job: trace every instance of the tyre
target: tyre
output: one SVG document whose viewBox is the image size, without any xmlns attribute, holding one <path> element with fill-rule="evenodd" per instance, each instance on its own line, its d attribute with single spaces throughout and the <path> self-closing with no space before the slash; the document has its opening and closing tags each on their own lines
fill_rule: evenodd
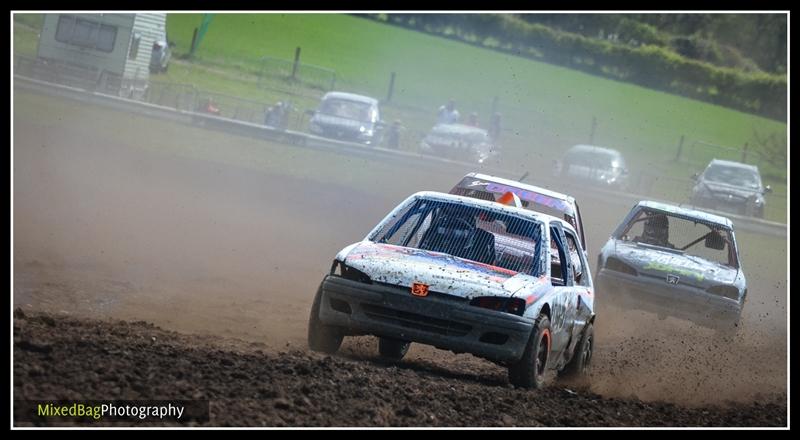
<svg viewBox="0 0 800 440">
<path fill-rule="evenodd" d="M 398 362 L 405 356 L 409 349 L 411 343 L 409 342 L 390 338 L 378 337 L 378 343 L 379 353 L 382 358 L 394 362 Z"/>
<path fill-rule="evenodd" d="M 587 374 L 591 365 L 594 343 L 593 325 L 588 323 L 582 334 L 581 339 L 575 349 L 575 353 L 570 361 L 561 372 L 561 376 L 566 377 L 582 377 Z"/>
<path fill-rule="evenodd" d="M 550 354 L 551 340 L 550 322 L 548 317 L 542 313 L 538 318 L 521 359 L 509 367 L 509 382 L 517 387 L 540 389 L 545 386 L 545 375 Z"/>
<path fill-rule="evenodd" d="M 321 303 L 322 291 L 320 286 L 314 300 L 310 315 L 308 329 L 308 345 L 311 350 L 331 354 L 335 353 L 341 345 L 343 338 L 343 332 L 337 327 L 325 325 L 320 321 L 319 316 L 320 307 Z"/>
</svg>

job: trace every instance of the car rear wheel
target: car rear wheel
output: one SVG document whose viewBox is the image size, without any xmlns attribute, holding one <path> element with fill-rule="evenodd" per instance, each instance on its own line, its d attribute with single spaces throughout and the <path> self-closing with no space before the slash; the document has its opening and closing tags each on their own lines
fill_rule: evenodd
<svg viewBox="0 0 800 440">
<path fill-rule="evenodd" d="M 545 387 L 545 375 L 549 358 L 551 345 L 551 338 L 550 323 L 549 318 L 543 314 L 538 318 L 535 326 L 521 359 L 517 362 L 509 366 L 509 382 L 517 387 L 539 389 Z"/>
<path fill-rule="evenodd" d="M 322 291 L 320 286 L 316 295 L 313 303 L 309 320 L 308 331 L 308 345 L 311 350 L 331 354 L 335 353 L 341 345 L 343 338 L 343 332 L 337 327 L 323 324 L 319 318 L 320 307 L 321 305 Z"/>
<path fill-rule="evenodd" d="M 378 343 L 379 353 L 381 357 L 389 361 L 398 362 L 405 356 L 409 349 L 411 343 L 409 342 L 390 338 L 378 337 Z"/>
<path fill-rule="evenodd" d="M 562 377 L 581 377 L 587 374 L 591 365 L 594 343 L 593 325 L 588 323 L 575 350 L 574 356 L 561 372 Z"/>
</svg>

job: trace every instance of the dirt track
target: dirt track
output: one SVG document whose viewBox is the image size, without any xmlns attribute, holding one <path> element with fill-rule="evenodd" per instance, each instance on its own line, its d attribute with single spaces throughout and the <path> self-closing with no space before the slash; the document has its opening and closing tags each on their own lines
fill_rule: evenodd
<svg viewBox="0 0 800 440">
<path fill-rule="evenodd" d="M 571 423 L 606 425 L 778 425 L 785 423 L 786 377 L 786 324 L 785 246 L 771 262 L 748 262 L 751 296 L 744 333 L 732 346 L 711 344 L 708 333 L 673 320 L 654 322 L 652 316 L 609 312 L 598 318 L 598 342 L 591 391 L 573 395 L 559 387 L 533 394 L 507 388 L 504 369 L 471 357 L 415 346 L 400 367 L 387 367 L 371 361 L 376 350 L 369 337 L 347 341 L 342 354 L 365 362 L 342 358 L 329 359 L 305 352 L 306 321 L 313 293 L 332 256 L 344 245 L 359 240 L 398 200 L 421 188 L 445 190 L 467 170 L 447 169 L 436 175 L 399 179 L 390 173 L 391 165 L 347 161 L 341 184 L 323 183 L 291 177 L 292 170 L 277 176 L 245 168 L 166 155 L 137 148 L 138 135 L 158 128 L 147 118 L 126 118 L 127 134 L 105 135 L 81 126 L 96 118 L 97 109 L 80 107 L 43 119 L 14 120 L 14 305 L 29 313 L 48 312 L 56 316 L 56 331 L 27 320 L 24 327 L 53 347 L 50 355 L 79 372 L 87 364 L 119 367 L 112 356 L 97 354 L 74 337 L 106 324 L 62 322 L 62 317 L 142 320 L 192 336 L 162 335 L 171 341 L 169 352 L 133 349 L 130 356 L 143 364 L 192 359 L 191 365 L 216 365 L 224 356 L 250 377 L 269 372 L 261 382 L 282 391 L 289 404 L 272 400 L 238 401 L 243 419 L 221 417 L 217 423 L 313 425 L 319 424 L 566 425 Z M 15 397 L 54 398 L 47 393 L 80 393 L 91 390 L 104 399 L 132 391 L 141 378 L 97 380 L 94 375 L 71 375 L 75 384 L 48 373 L 31 378 L 29 370 L 46 358 L 15 345 Z M 597 250 L 628 206 L 607 208 L 577 194 L 588 220 L 589 248 Z M 247 379 L 233 380 L 220 371 L 219 382 L 190 381 L 192 393 L 200 391 L 215 399 L 244 399 L 239 391 L 253 387 Z M 366 167 L 386 167 L 386 177 L 355 188 L 345 177 Z M 306 396 L 315 405 L 301 410 L 295 393 L 308 380 L 319 381 L 322 388 Z M 564 421 L 546 407 L 579 406 L 583 421 Z M 423 405 L 440 407 L 435 420 L 417 419 Z M 182 142 L 190 128 L 174 126 L 174 136 L 162 142 Z M 738 419 L 727 419 L 737 413 L 710 407 L 745 405 Z M 144 326 L 119 324 L 133 333 L 161 332 Z M 170 393 L 172 378 L 146 392 Z M 341 405 L 330 414 L 320 409 L 328 399 Z M 449 411 L 457 406 L 472 417 L 460 418 Z M 432 399 L 423 389 L 454 398 Z M 125 345 L 126 337 L 109 337 L 111 342 Z M 230 143 L 256 141 L 228 136 Z M 621 406 L 619 417 L 605 410 Z M 234 352 L 219 353 L 214 343 Z M 677 407 L 640 401 L 678 403 Z M 215 337 L 235 338 L 241 342 L 221 341 Z M 259 343 L 260 355 L 247 343 Z M 275 403 L 285 410 L 269 412 Z M 38 364 L 45 373 L 53 365 Z"/>
<path fill-rule="evenodd" d="M 15 398 L 76 400 L 107 399 L 165 399 L 210 400 L 210 422 L 212 426 L 708 426 L 786 426 L 786 411 L 779 404 L 737 405 L 725 409 L 709 408 L 686 409 L 676 405 L 604 398 L 594 394 L 554 387 L 538 392 L 516 389 L 497 377 L 446 369 L 424 362 L 408 362 L 397 366 L 385 365 L 347 349 L 344 356 L 330 357 L 299 350 L 273 352 L 260 344 L 214 338 L 179 335 L 142 322 L 76 320 L 39 314 L 30 316 L 17 311 L 14 322 L 15 344 L 14 352 Z"/>
</svg>

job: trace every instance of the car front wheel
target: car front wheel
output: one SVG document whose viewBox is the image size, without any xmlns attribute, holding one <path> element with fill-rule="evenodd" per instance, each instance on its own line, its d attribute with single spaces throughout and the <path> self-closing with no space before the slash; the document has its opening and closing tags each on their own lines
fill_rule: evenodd
<svg viewBox="0 0 800 440">
<path fill-rule="evenodd" d="M 323 324 L 319 318 L 322 294 L 321 286 L 315 297 L 310 314 L 308 329 L 308 345 L 311 350 L 331 354 L 335 353 L 341 345 L 343 338 L 343 334 L 340 328 Z"/>
<path fill-rule="evenodd" d="M 545 387 L 545 375 L 549 358 L 552 340 L 551 339 L 550 321 L 546 315 L 542 314 L 537 320 L 532 334 L 527 344 L 522 357 L 519 361 L 509 366 L 509 382 L 517 387 L 539 389 Z"/>
<path fill-rule="evenodd" d="M 405 356 L 409 349 L 411 342 L 382 337 L 379 337 L 378 345 L 380 356 L 385 359 L 390 361 L 397 362 L 401 360 Z"/>
</svg>

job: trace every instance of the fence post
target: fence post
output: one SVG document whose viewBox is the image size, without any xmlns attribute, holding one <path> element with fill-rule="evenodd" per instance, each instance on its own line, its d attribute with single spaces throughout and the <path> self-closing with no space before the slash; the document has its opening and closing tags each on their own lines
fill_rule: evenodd
<svg viewBox="0 0 800 440">
<path fill-rule="evenodd" d="M 684 135 L 681 135 L 677 151 L 674 161 L 677 162 L 680 160 L 680 157 L 682 153 L 682 150 L 684 142 Z"/>
<path fill-rule="evenodd" d="M 394 84 L 395 82 L 396 72 L 391 72 L 388 90 L 386 102 L 390 102 L 393 95 Z"/>
<path fill-rule="evenodd" d="M 198 28 L 194 28 L 194 30 L 190 48 L 189 56 L 190 58 L 193 56 L 195 49 L 196 42 L 198 30 Z"/>
<path fill-rule="evenodd" d="M 592 145 L 594 144 L 594 140 L 597 123 L 596 117 L 594 116 L 593 115 L 592 122 L 591 131 L 590 133 L 589 144 Z"/>
<path fill-rule="evenodd" d="M 748 143 L 745 143 L 743 148 L 742 151 L 742 155 L 741 162 L 746 164 L 748 145 Z"/>
<path fill-rule="evenodd" d="M 297 68 L 298 68 L 301 49 L 298 45 L 295 52 L 295 56 L 292 70 L 291 79 L 294 80 L 296 76 Z"/>
</svg>

